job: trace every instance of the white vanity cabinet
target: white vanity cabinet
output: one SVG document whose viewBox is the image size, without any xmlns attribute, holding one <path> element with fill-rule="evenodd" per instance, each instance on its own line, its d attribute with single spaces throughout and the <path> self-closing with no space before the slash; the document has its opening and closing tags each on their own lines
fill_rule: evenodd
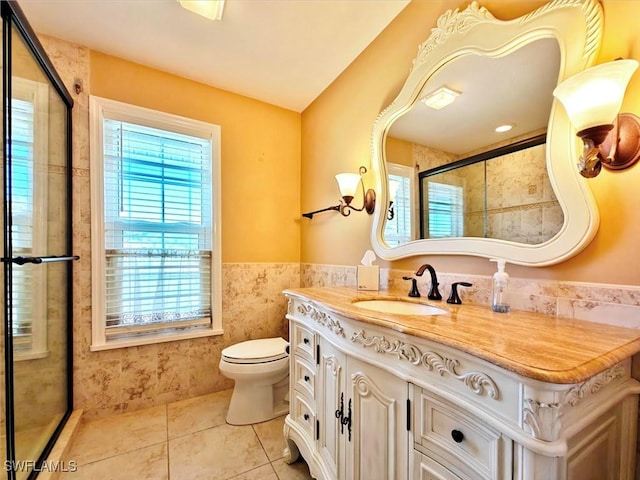
<svg viewBox="0 0 640 480">
<path fill-rule="evenodd" d="M 419 336 L 403 333 L 401 323 L 379 321 L 351 314 L 347 306 L 343 314 L 319 301 L 323 296 L 298 290 L 288 291 L 291 353 L 290 413 L 285 420 L 286 460 L 293 463 L 300 453 L 308 464 L 313 478 L 330 480 L 632 480 L 634 471 L 639 383 L 631 377 L 631 357 L 579 383 L 553 383 L 525 377 L 456 348 Z M 460 322 L 458 317 L 443 321 Z"/>
<path fill-rule="evenodd" d="M 310 465 L 317 478 L 336 479 L 384 479 L 393 480 L 406 477 L 408 460 L 408 436 L 406 427 L 408 388 L 407 382 L 381 369 L 347 355 L 315 330 L 302 323 L 292 320 L 290 324 L 294 340 L 291 355 L 291 412 L 287 420 L 290 437 L 297 444 L 289 447 L 295 451 L 298 445 L 306 458 L 316 457 Z"/>
</svg>

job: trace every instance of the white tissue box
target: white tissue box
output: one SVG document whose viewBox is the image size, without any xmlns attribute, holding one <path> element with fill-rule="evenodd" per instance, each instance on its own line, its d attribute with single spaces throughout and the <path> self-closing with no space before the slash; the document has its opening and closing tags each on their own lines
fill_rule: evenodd
<svg viewBox="0 0 640 480">
<path fill-rule="evenodd" d="M 357 272 L 357 286 L 358 290 L 379 290 L 379 266 L 368 266 L 358 265 Z"/>
</svg>

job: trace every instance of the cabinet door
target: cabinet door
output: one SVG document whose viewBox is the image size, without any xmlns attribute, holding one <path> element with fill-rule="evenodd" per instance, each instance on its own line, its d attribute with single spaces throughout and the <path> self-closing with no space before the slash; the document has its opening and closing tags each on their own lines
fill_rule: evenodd
<svg viewBox="0 0 640 480">
<path fill-rule="evenodd" d="M 620 441 L 618 407 L 607 413 L 571 439 L 567 462 L 567 480 L 615 480 L 626 477 L 620 475 Z"/>
<path fill-rule="evenodd" d="M 318 446 L 321 457 L 332 474 L 331 478 L 340 479 L 339 470 L 340 466 L 344 465 L 344 450 L 342 446 L 341 431 L 341 425 L 339 420 L 336 416 L 336 411 L 340 409 L 341 395 L 344 403 L 345 392 L 344 394 L 345 355 L 336 349 L 329 343 L 320 338 L 320 349 L 317 390 L 318 394 L 317 400 L 319 428 L 318 437 Z"/>
<path fill-rule="evenodd" d="M 408 383 L 385 371 L 349 357 L 347 361 L 347 372 L 346 376 L 348 397 L 351 401 L 351 440 L 346 430 L 343 440 L 346 444 L 346 478 L 368 480 L 394 480 L 408 478 L 408 440 L 409 434 L 406 427 L 407 415 Z M 345 416 L 348 409 L 348 403 L 345 403 Z"/>
</svg>

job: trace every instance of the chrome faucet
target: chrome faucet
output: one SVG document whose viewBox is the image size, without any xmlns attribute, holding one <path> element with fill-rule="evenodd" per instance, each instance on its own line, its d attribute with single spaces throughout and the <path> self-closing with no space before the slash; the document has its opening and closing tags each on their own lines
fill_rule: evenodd
<svg viewBox="0 0 640 480">
<path fill-rule="evenodd" d="M 442 300 L 442 297 L 438 290 L 438 284 L 437 276 L 435 270 L 432 266 L 428 264 L 424 264 L 418 268 L 418 269 L 414 274 L 419 277 L 422 276 L 425 270 L 429 271 L 431 278 L 431 285 L 429 293 L 428 298 L 432 300 Z"/>
</svg>

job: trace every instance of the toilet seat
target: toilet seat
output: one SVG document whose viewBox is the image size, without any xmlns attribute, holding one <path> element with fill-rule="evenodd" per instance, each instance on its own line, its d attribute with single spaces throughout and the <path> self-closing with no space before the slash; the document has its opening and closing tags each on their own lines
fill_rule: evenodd
<svg viewBox="0 0 640 480">
<path fill-rule="evenodd" d="M 222 350 L 222 360 L 229 363 L 240 364 L 255 364 L 272 362 L 289 357 L 285 350 L 288 343 L 281 337 L 276 338 L 271 338 L 245 341 L 228 347 Z"/>
</svg>

